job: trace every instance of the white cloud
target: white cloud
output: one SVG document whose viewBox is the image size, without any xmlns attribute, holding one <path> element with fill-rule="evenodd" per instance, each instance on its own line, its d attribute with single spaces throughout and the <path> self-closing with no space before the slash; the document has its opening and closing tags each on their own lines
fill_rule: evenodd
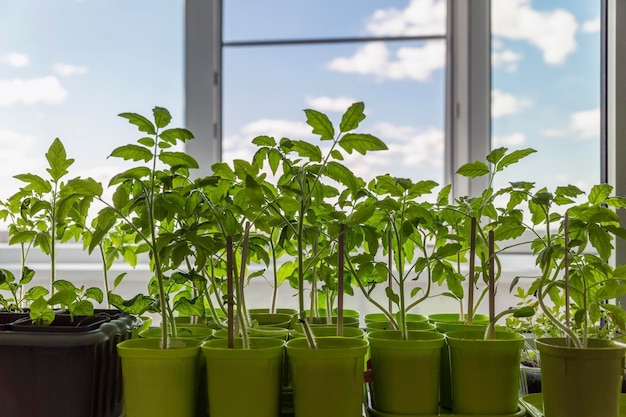
<svg viewBox="0 0 626 417">
<path fill-rule="evenodd" d="M 283 137 L 287 137 L 295 139 L 304 136 L 311 136 L 312 128 L 304 122 L 296 122 L 287 120 L 271 119 L 261 119 L 245 125 L 241 130 L 242 134 L 250 136 L 250 140 L 259 135 L 265 135 L 272 136 L 278 139 Z"/>
<path fill-rule="evenodd" d="M 399 126 L 388 123 L 382 122 L 373 126 L 371 131 L 388 145 L 389 151 L 383 153 L 389 162 L 387 166 L 391 167 L 395 164 L 399 163 L 407 167 L 413 167 L 417 166 L 426 167 L 441 167 L 443 163 L 444 141 L 444 131 L 434 128 L 428 128 L 422 129 L 411 126 Z"/>
<path fill-rule="evenodd" d="M 54 66 L 54 71 L 61 76 L 80 75 L 86 74 L 88 72 L 88 68 L 83 66 L 77 66 L 66 64 L 59 63 Z"/>
<path fill-rule="evenodd" d="M 531 0 L 503 0 L 492 2 L 493 24 L 493 34 L 508 39 L 526 41 L 538 48 L 543 52 L 544 61 L 549 64 L 556 65 L 564 63 L 568 56 L 577 49 L 575 37 L 579 25 L 571 12 L 561 9 L 557 9 L 550 11 L 539 11 L 532 8 Z"/>
<path fill-rule="evenodd" d="M 593 33 L 600 32 L 601 28 L 601 22 L 599 17 L 597 17 L 597 18 L 589 20 L 583 23 L 582 30 L 583 32 L 588 33 Z"/>
<path fill-rule="evenodd" d="M 493 144 L 498 147 L 501 146 L 507 147 L 510 146 L 518 146 L 523 145 L 526 141 L 526 135 L 520 132 L 516 132 L 511 134 L 503 136 L 493 136 Z"/>
<path fill-rule="evenodd" d="M 524 56 L 509 49 L 504 49 L 504 48 L 501 42 L 493 42 L 492 47 L 492 52 L 491 56 L 492 62 L 492 66 L 496 68 L 503 68 L 507 72 L 513 72 L 517 70 L 517 64 Z"/>
<path fill-rule="evenodd" d="M 11 53 L 4 55 L 0 57 L 0 61 L 5 63 L 13 67 L 25 67 L 30 64 L 30 60 L 28 55 L 22 53 L 12 52 Z"/>
<path fill-rule="evenodd" d="M 68 94 L 56 76 L 47 76 L 42 78 L 24 79 L 0 80 L 0 106 L 5 106 L 18 103 L 29 104 L 41 103 L 54 104 L 61 103 L 66 99 Z"/>
<path fill-rule="evenodd" d="M 322 96 L 318 97 L 306 98 L 307 105 L 316 110 L 323 112 L 344 112 L 354 103 L 358 101 L 358 100 L 348 97 L 334 97 Z"/>
<path fill-rule="evenodd" d="M 401 10 L 394 8 L 380 9 L 375 11 L 367 23 L 366 29 L 372 34 L 379 36 L 422 35 L 445 34 L 446 30 L 446 2 L 442 0 L 412 0 L 406 8 Z"/>
<path fill-rule="evenodd" d="M 491 109 L 492 117 L 496 118 L 508 115 L 516 114 L 525 108 L 532 107 L 533 101 L 529 99 L 522 98 L 518 98 L 512 95 L 496 89 L 492 91 L 491 98 Z"/>
<path fill-rule="evenodd" d="M 543 131 L 544 136 L 557 137 L 563 137 L 574 140 L 581 140 L 598 138 L 600 134 L 600 108 L 581 111 L 570 114 L 567 126 L 564 128 L 550 129 Z"/>
<path fill-rule="evenodd" d="M 393 57 L 383 42 L 372 42 L 362 47 L 351 57 L 344 57 L 336 58 L 327 64 L 327 68 L 336 71 L 346 73 L 353 73 L 365 75 L 374 75 L 381 79 L 411 79 L 419 81 L 427 81 L 434 71 L 444 68 L 445 62 L 445 46 L 443 42 L 435 41 L 425 42 L 423 47 L 400 47 Z"/>
<path fill-rule="evenodd" d="M 38 142 L 35 136 L 27 134 L 22 134 L 12 130 L 0 128 L 0 155 L 0 176 L 3 180 L 2 192 L 1 198 L 5 198 L 14 193 L 23 184 L 11 177 L 26 172 L 38 173 L 43 170 L 42 158 L 34 151 L 38 146 Z"/>
<path fill-rule="evenodd" d="M 443 165 L 444 145 L 444 131 L 434 128 L 419 128 L 412 126 L 400 126 L 384 122 L 373 125 L 368 132 L 378 137 L 388 145 L 389 150 L 385 151 L 368 153 L 365 160 L 363 156 L 355 152 L 351 154 L 344 154 L 345 159 L 343 163 L 347 166 L 357 175 L 367 180 L 387 172 L 402 173 L 414 173 L 418 170 L 427 170 L 435 172 L 438 176 Z M 224 161 L 229 162 L 235 159 L 250 160 L 256 150 L 256 146 L 250 143 L 255 136 L 266 134 L 275 137 L 277 141 L 284 136 L 311 141 L 320 144 L 311 133 L 311 128 L 304 123 L 281 120 L 262 119 L 248 124 L 241 128 L 239 132 L 224 138 L 223 146 Z M 321 143 L 323 153 L 327 143 Z"/>
</svg>

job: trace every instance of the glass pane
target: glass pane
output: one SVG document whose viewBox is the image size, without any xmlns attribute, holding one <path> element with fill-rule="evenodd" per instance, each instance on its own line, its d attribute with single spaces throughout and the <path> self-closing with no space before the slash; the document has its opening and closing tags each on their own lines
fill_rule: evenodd
<svg viewBox="0 0 626 417">
<path fill-rule="evenodd" d="M 136 129 L 116 114 L 123 112 L 134 112 L 150 115 L 154 106 L 167 107 L 173 114 L 172 124 L 183 125 L 183 1 L 156 2 L 149 0 L 117 0 L 99 1 L 59 0 L 50 1 L 24 0 L 2 1 L 0 17 L 0 163 L 0 198 L 12 194 L 21 183 L 8 181 L 13 175 L 28 172 L 43 173 L 46 163 L 44 154 L 56 136 L 62 140 L 69 156 L 76 161 L 70 169 L 71 176 L 91 176 L 101 181 L 107 181 L 110 175 L 119 171 L 118 161 L 106 158 L 115 147 L 138 139 Z"/>
<path fill-rule="evenodd" d="M 306 2 L 289 0 L 224 0 L 224 41 L 234 41 L 268 39 L 352 37 L 419 35 L 443 35 L 446 31 L 446 0 L 387 0 L 383 2 L 376 0 L 319 0 Z"/>
<path fill-rule="evenodd" d="M 384 43 L 224 48 L 224 160 L 229 163 L 233 158 L 250 159 L 256 147 L 250 143 L 255 136 L 264 134 L 295 139 L 318 140 L 311 133 L 302 109 L 311 108 L 327 113 L 337 126 L 344 111 L 355 101 L 364 101 L 367 117 L 357 130 L 361 133 L 371 133 L 386 142 L 391 150 L 369 154 L 362 160 L 359 154 L 351 155 L 348 164 L 355 173 L 367 179 L 387 173 L 396 176 L 443 181 L 444 116 L 445 82 L 445 43 L 441 41 Z"/>
<path fill-rule="evenodd" d="M 565 0 L 535 1 L 499 0 L 492 2 L 492 51 L 493 79 L 492 100 L 492 147 L 504 146 L 513 149 L 530 147 L 539 151 L 499 178 L 500 186 L 507 181 L 533 181 L 552 190 L 558 185 L 574 184 L 585 190 L 600 180 L 600 1 L 574 2 Z"/>
</svg>

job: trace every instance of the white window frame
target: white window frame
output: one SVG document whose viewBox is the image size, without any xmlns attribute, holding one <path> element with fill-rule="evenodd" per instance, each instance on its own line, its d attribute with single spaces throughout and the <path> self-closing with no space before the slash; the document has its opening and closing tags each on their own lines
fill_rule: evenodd
<svg viewBox="0 0 626 417">
<path fill-rule="evenodd" d="M 444 181 L 453 184 L 456 195 L 472 195 L 485 187 L 486 180 L 482 178 L 472 180 L 454 175 L 459 166 L 471 161 L 484 158 L 490 148 L 491 67 L 490 50 L 490 0 L 447 0 L 448 18 L 446 40 L 447 44 L 446 83 L 446 108 Z M 221 106 L 222 88 L 221 81 L 223 40 L 222 35 L 222 0 L 186 0 L 185 5 L 185 92 L 185 125 L 198 136 L 188 144 L 187 150 L 198 159 L 202 168 L 198 175 L 210 174 L 210 165 L 221 160 L 222 111 Z"/>
</svg>

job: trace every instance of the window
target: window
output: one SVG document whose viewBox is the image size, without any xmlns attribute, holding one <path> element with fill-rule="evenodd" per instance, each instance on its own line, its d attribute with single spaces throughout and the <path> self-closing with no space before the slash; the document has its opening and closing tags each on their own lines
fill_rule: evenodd
<svg viewBox="0 0 626 417">
<path fill-rule="evenodd" d="M 13 175 L 30 172 L 45 175 L 45 152 L 56 137 L 61 138 L 69 157 L 76 160 L 70 168 L 70 176 L 90 176 L 106 184 L 113 173 L 120 172 L 116 159 L 106 160 L 115 147 L 138 138 L 136 131 L 116 114 L 123 112 L 149 113 L 154 105 L 169 108 L 174 118 L 172 124 L 183 125 L 183 39 L 184 10 L 182 1 L 154 2 L 150 0 L 125 1 L 121 0 L 59 0 L 43 2 L 37 1 L 10 0 L 4 1 L 0 21 L 0 199 L 15 192 L 23 183 L 12 179 Z M 98 256 L 88 257 L 78 244 L 68 244 L 60 248 L 58 255 L 59 276 L 87 286 L 100 284 L 102 275 Z M 19 269 L 19 248 L 6 245 L 6 229 L 0 225 L 0 267 L 12 270 Z M 32 250 L 27 264 L 38 272 L 35 279 L 45 286 L 47 282 L 48 260 L 37 250 Z M 143 280 L 134 280 L 140 284 L 128 290 L 138 292 L 143 288 Z M 128 272 L 136 277 L 145 277 L 146 273 L 140 270 Z"/>
<path fill-rule="evenodd" d="M 501 0 L 492 2 L 492 147 L 524 148 L 530 147 L 539 151 L 526 162 L 508 172 L 509 176 L 498 179 L 500 184 L 521 180 L 533 181 L 552 190 L 558 185 L 573 184 L 584 190 L 600 182 L 601 88 L 600 66 L 601 60 L 601 1 L 574 2 L 553 0 L 549 1 L 529 1 Z"/>
<path fill-rule="evenodd" d="M 524 0 L 405 0 L 340 2 L 329 0 L 305 3 L 282 0 L 247 1 L 195 0 L 155 3 L 148 0 L 60 0 L 49 2 L 8 0 L 0 17 L 0 177 L 7 178 L 26 169 L 41 173 L 43 152 L 55 136 L 63 140 L 70 156 L 77 160 L 72 173 L 104 179 L 114 170 L 104 156 L 135 133 L 115 115 L 122 111 L 148 112 L 154 104 L 166 107 L 198 137 L 187 146 L 207 173 L 212 162 L 249 156 L 255 134 L 300 135 L 304 121 L 301 109 L 310 107 L 325 111 L 335 120 L 351 100 L 364 100 L 368 117 L 362 129 L 379 135 L 393 148 L 388 157 L 381 157 L 378 167 L 366 167 L 359 174 L 390 171 L 395 175 L 454 182 L 459 194 L 471 193 L 474 188 L 453 175 L 456 166 L 483 157 L 491 146 L 536 147 L 539 151 L 536 165 L 542 184 L 546 178 L 583 185 L 606 180 L 616 185 L 618 194 L 626 195 L 626 168 L 618 163 L 623 155 L 626 87 L 622 76 L 626 71 L 626 32 L 626 6 L 615 0 L 583 2 Z M 520 15 L 543 26 L 543 31 L 508 24 Z M 0 259 L 3 265 L 15 258 L 2 249 Z M 0 198 L 15 187 L 5 182 L 0 188 Z M 560 170 L 579 157 L 586 158 L 572 169 Z M 67 269 L 82 269 L 69 254 Z M 402 155 L 402 164 L 390 164 L 398 155 Z M 287 92 L 277 89 L 280 84 L 291 86 Z M 527 180 L 534 173 L 520 172 Z M 607 50 L 601 61 L 601 45 Z"/>
</svg>

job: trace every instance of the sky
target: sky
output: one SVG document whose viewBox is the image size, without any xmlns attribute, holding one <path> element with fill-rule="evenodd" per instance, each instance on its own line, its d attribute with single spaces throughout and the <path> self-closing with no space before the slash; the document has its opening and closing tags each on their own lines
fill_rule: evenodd
<svg viewBox="0 0 626 417">
<path fill-rule="evenodd" d="M 134 129 L 116 114 L 129 111 L 148 115 L 154 106 L 166 107 L 173 113 L 173 125 L 183 125 L 183 0 L 0 0 L 0 198 L 10 195 L 19 184 L 10 177 L 23 172 L 44 172 L 46 147 L 58 136 L 66 146 L 68 156 L 76 159 L 71 175 L 91 176 L 103 182 L 120 169 L 117 161 L 106 159 L 113 148 L 140 138 Z M 309 107 L 327 113 L 336 124 L 350 103 L 364 100 L 367 118 L 358 131 L 377 135 L 388 144 L 391 150 L 370 155 L 364 160 L 352 155 L 347 161 L 355 172 L 367 179 L 387 172 L 397 176 L 443 181 L 445 65 L 445 43 L 441 39 L 422 42 L 366 42 L 317 46 L 227 47 L 224 51 L 224 161 L 252 156 L 251 139 L 262 134 L 301 139 L 312 138 L 302 110 Z M 540 151 L 499 180 L 503 181 L 535 181 L 550 188 L 571 183 L 586 189 L 599 181 L 599 73 L 600 51 L 599 28 L 600 0 L 493 0 L 492 5 L 492 144 L 513 149 L 532 147 Z M 266 39 L 420 35 L 445 35 L 445 0 L 319 0 L 315 2 L 296 2 L 288 0 L 224 0 L 224 41 Z"/>
</svg>

